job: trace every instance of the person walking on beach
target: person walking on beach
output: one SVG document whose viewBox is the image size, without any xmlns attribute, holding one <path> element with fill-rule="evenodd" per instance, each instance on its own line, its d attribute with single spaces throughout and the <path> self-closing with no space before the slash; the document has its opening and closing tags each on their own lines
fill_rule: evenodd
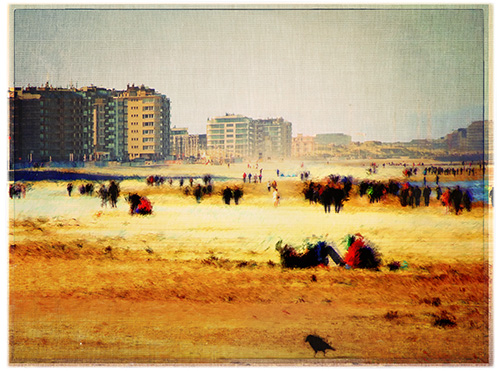
<svg viewBox="0 0 500 371">
<path fill-rule="evenodd" d="M 461 206 L 463 194 L 459 186 L 456 186 L 454 190 L 451 193 L 451 198 L 453 206 L 455 210 L 455 213 L 457 216 L 462 209 L 462 206 Z"/>
<path fill-rule="evenodd" d="M 98 191 L 98 194 L 101 199 L 101 207 L 107 207 L 108 197 L 108 190 L 107 190 L 105 185 L 103 184 L 102 184 Z"/>
<path fill-rule="evenodd" d="M 419 207 L 420 205 L 421 193 L 421 189 L 417 186 L 415 186 L 414 189 L 414 195 L 415 207 Z"/>
<path fill-rule="evenodd" d="M 119 188 L 117 184 L 112 180 L 108 188 L 109 199 L 110 199 L 112 209 L 117 207 L 117 200 L 119 196 Z"/>
<path fill-rule="evenodd" d="M 67 187 L 67 191 L 70 198 L 71 196 L 71 194 L 73 189 L 73 185 L 72 183 L 68 183 Z"/>
<path fill-rule="evenodd" d="M 275 207 L 277 207 L 279 205 L 280 201 L 280 195 L 277 188 L 275 188 L 273 194 L 273 202 Z"/>
<path fill-rule="evenodd" d="M 197 201 L 197 203 L 199 203 L 201 202 L 202 192 L 201 185 L 198 184 L 195 188 L 194 193 L 194 195 Z"/>
<path fill-rule="evenodd" d="M 468 189 L 466 189 L 463 194 L 463 203 L 465 208 L 469 213 L 471 210 L 473 197 L 471 191 Z"/>
<path fill-rule="evenodd" d="M 437 200 L 441 200 L 440 199 L 442 195 L 443 194 L 440 186 L 437 186 L 436 190 L 437 196 Z"/>
<path fill-rule="evenodd" d="M 223 198 L 224 202 L 226 205 L 230 205 L 231 198 L 233 197 L 233 193 L 231 189 L 228 187 L 226 187 L 223 192 Z"/>
<path fill-rule="evenodd" d="M 244 184 L 246 181 L 247 174 L 245 173 L 243 173 L 243 178 Z"/>
<path fill-rule="evenodd" d="M 233 197 L 236 205 L 240 204 L 239 203 L 240 198 L 243 196 L 243 191 L 238 187 L 236 187 L 233 192 Z"/>
<path fill-rule="evenodd" d="M 446 207 L 446 213 L 448 213 L 450 209 L 451 201 L 451 192 L 449 188 L 447 188 L 443 194 L 442 193 L 441 200 L 442 204 Z"/>
<path fill-rule="evenodd" d="M 429 206 L 430 200 L 431 189 L 428 185 L 424 188 L 423 192 L 424 202 L 425 206 Z"/>
<path fill-rule="evenodd" d="M 335 208 L 335 213 L 339 213 L 343 206 L 343 203 L 347 196 L 345 191 L 346 190 L 339 187 L 333 187 L 332 192 L 333 201 Z"/>
<path fill-rule="evenodd" d="M 323 204 L 325 213 L 330 213 L 331 207 L 332 202 L 333 204 L 332 190 L 330 186 L 326 185 L 327 186 L 323 186 L 320 190 L 320 202 Z"/>
</svg>

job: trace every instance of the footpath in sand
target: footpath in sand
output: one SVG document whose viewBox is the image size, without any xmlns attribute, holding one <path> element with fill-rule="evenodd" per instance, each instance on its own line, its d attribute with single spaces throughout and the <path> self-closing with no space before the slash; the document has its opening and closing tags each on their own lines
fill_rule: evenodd
<svg viewBox="0 0 500 371">
<path fill-rule="evenodd" d="M 308 204 L 301 193 L 302 185 L 298 177 L 276 177 L 274 165 L 265 166 L 262 184 L 243 184 L 239 176 L 247 169 L 243 164 L 229 167 L 178 166 L 161 169 L 140 169 L 142 177 L 158 172 L 167 176 L 215 174 L 225 180 L 215 184 L 215 193 L 198 204 L 193 196 L 185 196 L 177 184 L 149 188 L 143 180 L 123 180 L 120 185 L 122 193 L 116 209 L 102 208 L 97 197 L 66 194 L 66 182 L 34 182 L 24 198 L 10 201 L 9 241 L 10 245 L 10 363 L 213 363 L 351 363 L 484 364 L 490 362 L 489 337 L 489 280 L 490 206 L 480 203 L 459 215 L 449 214 L 434 196 L 429 207 L 403 208 L 391 197 L 375 205 L 353 194 L 340 213 L 325 214 L 321 206 Z M 379 271 L 355 270 L 334 266 L 296 270 L 283 269 L 274 245 L 280 240 L 298 247 L 307 237 L 320 236 L 334 244 L 344 253 L 343 237 L 359 232 L 379 248 L 384 264 Z M 123 196 L 136 191 L 152 200 L 154 214 L 149 216 L 131 216 Z M 220 193 L 224 185 L 242 185 L 245 194 L 239 205 L 223 205 Z M 310 166 L 312 175 L 347 174 L 357 177 L 366 176 L 363 166 L 335 169 Z M 336 350 L 316 354 L 303 339 L 310 333 L 326 338 Z M 282 197 L 280 207 L 274 207 L 266 183 L 275 178 Z M 372 177 L 383 180 L 401 175 L 401 167 L 385 168 Z M 385 265 L 393 261 L 408 262 L 408 268 L 391 272 Z M 301 168 L 279 164 L 284 174 Z"/>
</svg>

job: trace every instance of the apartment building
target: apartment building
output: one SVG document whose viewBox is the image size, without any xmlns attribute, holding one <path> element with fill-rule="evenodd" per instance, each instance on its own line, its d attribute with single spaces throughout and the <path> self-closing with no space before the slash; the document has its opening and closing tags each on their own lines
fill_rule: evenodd
<svg viewBox="0 0 500 371">
<path fill-rule="evenodd" d="M 10 164 L 17 162 L 39 163 L 51 161 L 76 161 L 83 160 L 89 153 L 89 149 L 85 147 L 85 140 L 83 134 L 83 129 L 85 125 L 82 114 L 83 100 L 82 96 L 69 89 L 54 89 L 47 85 L 45 87 L 35 88 L 29 87 L 25 89 L 13 88 L 9 90 L 10 118 L 9 128 L 10 150 Z"/>
<path fill-rule="evenodd" d="M 268 119 L 258 119 L 253 121 L 256 133 L 256 137 L 254 155 L 260 158 L 288 158 L 291 156 L 292 144 L 292 124 L 282 118 L 272 118 Z"/>
<path fill-rule="evenodd" d="M 175 127 L 170 129 L 171 132 L 170 137 L 170 154 L 176 159 L 182 159 L 187 156 L 186 152 L 187 150 L 189 137 L 188 128 L 177 128 Z"/>
<path fill-rule="evenodd" d="M 115 100 L 116 92 L 112 90 L 91 86 L 74 91 L 83 97 L 82 106 L 82 117 L 84 124 L 81 135 L 84 141 L 84 147 L 86 150 L 85 160 L 117 160 L 121 161 L 124 157 L 123 150 L 123 131 L 119 130 L 118 126 L 116 104 Z"/>
<path fill-rule="evenodd" d="M 16 163 L 39 163 L 53 161 L 80 161 L 103 160 L 125 161 L 138 159 L 163 160 L 168 158 L 170 146 L 169 140 L 170 132 L 170 102 L 168 98 L 148 88 L 128 86 L 126 91 L 118 91 L 90 86 L 81 89 L 69 88 L 54 88 L 48 85 L 43 87 L 11 88 L 9 92 L 10 116 L 9 131 L 9 151 L 11 167 Z"/>
<path fill-rule="evenodd" d="M 189 134 L 187 144 L 185 151 L 185 157 L 197 159 L 201 157 L 206 154 L 207 150 L 207 134 Z"/>
<path fill-rule="evenodd" d="M 208 120 L 207 127 L 207 154 L 213 157 L 220 158 L 242 158 L 254 155 L 255 137 L 255 127 L 252 119 L 241 115 L 226 114 L 225 116 L 215 117 Z"/>
<path fill-rule="evenodd" d="M 146 160 L 161 160 L 166 159 L 169 154 L 170 142 L 170 101 L 166 96 L 156 93 L 154 89 L 147 88 L 143 86 L 139 87 L 131 86 L 127 86 L 127 90 L 119 93 L 116 99 L 118 107 L 123 107 L 123 116 L 126 140 L 124 143 L 129 160 L 143 159 Z"/>
<path fill-rule="evenodd" d="M 302 134 L 298 134 L 297 137 L 292 137 L 292 157 L 297 158 L 302 158 L 311 155 L 315 154 L 316 148 L 316 142 L 314 136 L 305 136 Z"/>
<path fill-rule="evenodd" d="M 225 116 L 215 117 L 208 120 L 207 129 L 207 150 L 209 155 L 218 158 L 287 158 L 291 156 L 291 138 L 292 132 L 291 123 L 282 118 L 260 119 L 253 119 L 242 115 L 226 114 Z"/>
</svg>

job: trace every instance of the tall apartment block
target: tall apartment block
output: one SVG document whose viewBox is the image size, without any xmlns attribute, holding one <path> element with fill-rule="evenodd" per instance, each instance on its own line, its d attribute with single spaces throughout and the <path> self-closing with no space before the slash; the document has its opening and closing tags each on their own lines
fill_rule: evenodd
<svg viewBox="0 0 500 371">
<path fill-rule="evenodd" d="M 169 154 L 170 140 L 170 101 L 166 96 L 156 93 L 154 89 L 145 88 L 144 86 L 138 87 L 132 86 L 128 86 L 126 91 L 120 92 L 116 99 L 118 108 L 123 106 L 123 119 L 126 123 L 126 128 L 125 132 L 127 153 L 130 160 L 140 159 L 153 160 L 159 160 L 166 159 Z"/>
<path fill-rule="evenodd" d="M 242 158 L 254 155 L 255 137 L 255 126 L 252 119 L 241 115 L 234 115 L 226 114 L 225 116 L 215 117 L 208 120 L 207 127 L 207 154 L 213 157 L 222 158 Z"/>
<path fill-rule="evenodd" d="M 291 139 L 292 134 L 291 123 L 286 121 L 282 118 L 257 120 L 240 115 L 234 115 L 226 114 L 225 116 L 210 118 L 207 124 L 207 151 L 210 156 L 221 158 L 245 158 L 249 157 L 268 158 L 276 157 L 283 158 L 288 158 L 291 154 Z"/>
<path fill-rule="evenodd" d="M 186 152 L 187 150 L 189 137 L 188 128 L 177 128 L 175 127 L 170 129 L 171 130 L 170 141 L 170 154 L 176 159 L 182 159 L 187 156 Z"/>
<path fill-rule="evenodd" d="M 74 91 L 83 97 L 82 108 L 82 113 L 84 125 L 82 135 L 86 152 L 83 160 L 116 160 L 121 161 L 124 159 L 123 142 L 123 128 L 120 132 L 115 100 L 116 91 L 91 86 Z"/>
<path fill-rule="evenodd" d="M 255 154 L 260 158 L 271 158 L 275 157 L 282 158 L 288 158 L 291 156 L 292 140 L 292 124 L 282 118 L 274 118 L 272 119 L 262 119 L 254 120 L 254 124 L 256 129 Z"/>
<path fill-rule="evenodd" d="M 48 85 L 44 87 L 12 88 L 9 93 L 10 111 L 10 166 L 17 162 L 83 161 L 98 160 L 126 161 L 135 159 L 156 160 L 165 160 L 169 154 L 170 116 L 170 100 L 165 96 L 157 93 L 151 88 L 128 86 L 125 92 L 93 87 L 74 89 L 53 88 Z"/>
<path fill-rule="evenodd" d="M 11 89 L 9 93 L 10 115 L 9 131 L 10 160 L 11 164 L 17 162 L 76 161 L 82 159 L 89 153 L 89 149 L 85 146 L 86 142 L 84 134 L 85 123 L 82 112 L 83 97 L 70 89 L 54 89 L 47 86 L 41 88 Z"/>
</svg>

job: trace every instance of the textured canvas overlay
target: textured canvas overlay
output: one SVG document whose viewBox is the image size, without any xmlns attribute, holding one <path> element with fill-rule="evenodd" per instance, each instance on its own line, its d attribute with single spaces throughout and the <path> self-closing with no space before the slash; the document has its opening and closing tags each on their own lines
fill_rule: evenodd
<svg viewBox="0 0 500 371">
<path fill-rule="evenodd" d="M 491 285 L 494 195 L 493 178 L 493 126 L 491 110 L 491 13 L 488 5 L 242 5 L 9 5 L 9 58 L 8 193 L 4 195 L 8 211 L 8 355 L 10 365 L 196 365 L 462 365 L 491 365 Z"/>
</svg>

